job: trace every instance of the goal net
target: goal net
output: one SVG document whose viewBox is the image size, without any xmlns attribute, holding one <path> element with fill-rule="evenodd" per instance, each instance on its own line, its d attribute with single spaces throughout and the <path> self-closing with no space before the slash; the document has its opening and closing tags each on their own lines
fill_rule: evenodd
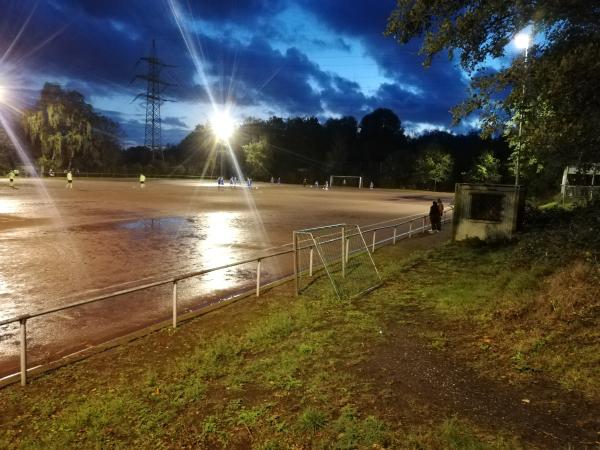
<svg viewBox="0 0 600 450">
<path fill-rule="evenodd" d="M 355 297 L 372 289 L 380 284 L 381 279 L 360 229 L 357 225 L 337 224 L 323 227 L 300 230 L 293 233 L 294 251 L 294 264 L 297 295 L 302 294 L 318 293 L 319 280 L 328 279 L 338 299 L 347 299 Z"/>
<path fill-rule="evenodd" d="M 363 176 L 346 176 L 330 175 L 330 187 L 336 186 L 339 187 L 346 187 L 363 188 Z"/>
</svg>

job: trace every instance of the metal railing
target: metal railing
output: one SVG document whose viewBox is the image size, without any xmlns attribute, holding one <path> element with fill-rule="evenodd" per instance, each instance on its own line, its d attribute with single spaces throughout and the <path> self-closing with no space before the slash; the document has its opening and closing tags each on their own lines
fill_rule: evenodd
<svg viewBox="0 0 600 450">
<path fill-rule="evenodd" d="M 579 199 L 577 198 L 585 199 L 590 201 L 600 196 L 600 186 L 596 186 L 590 185 L 591 186 L 575 185 L 562 185 L 561 188 L 563 203 L 566 198 L 570 198 Z"/>
<path fill-rule="evenodd" d="M 380 246 L 390 241 L 395 245 L 397 241 L 406 238 L 411 238 L 414 234 L 423 233 L 431 229 L 431 225 L 428 215 L 420 215 L 418 217 L 394 224 L 378 227 L 368 227 L 362 230 L 363 234 L 366 234 L 372 232 L 371 246 L 371 251 L 374 252 L 377 246 Z M 391 228 L 393 232 L 392 236 L 381 240 L 377 242 L 377 231 L 386 230 Z M 444 211 L 442 217 L 442 223 L 448 223 L 451 219 L 448 217 L 455 207 L 451 205 L 446 209 Z M 403 225 L 408 225 L 409 227 L 408 231 L 398 234 L 398 228 Z M 419 222 L 419 226 L 415 228 L 413 225 L 414 222 Z"/>
<path fill-rule="evenodd" d="M 212 272 L 255 262 L 257 266 L 255 295 L 259 298 L 262 288 L 267 287 L 269 283 L 261 286 L 261 266 L 263 261 L 267 259 L 295 253 L 294 248 L 261 256 L 238 261 L 218 266 L 177 275 L 161 280 L 136 286 L 64 305 L 0 320 L 0 326 L 19 322 L 19 364 L 20 382 L 23 387 L 27 384 L 27 322 L 31 319 L 117 297 L 126 294 L 142 291 L 159 286 L 172 285 L 172 327 L 177 328 L 177 288 L 178 282 L 203 275 Z M 394 244 L 400 239 L 412 237 L 416 233 L 425 233 L 429 227 L 427 223 L 428 215 L 420 215 L 411 219 L 389 225 L 378 227 L 367 227 L 364 233 L 373 232 L 371 252 L 375 251 L 376 247 L 390 241 Z M 387 229 L 394 229 L 393 237 L 376 242 L 376 232 Z M 408 224 L 409 228 L 407 232 L 397 234 L 397 228 Z M 418 227 L 413 227 L 414 222 L 420 222 Z M 311 248 L 312 244 L 301 248 Z M 7 378 L 14 376 L 10 374 Z M 447 222 L 447 218 L 442 221 Z"/>
</svg>

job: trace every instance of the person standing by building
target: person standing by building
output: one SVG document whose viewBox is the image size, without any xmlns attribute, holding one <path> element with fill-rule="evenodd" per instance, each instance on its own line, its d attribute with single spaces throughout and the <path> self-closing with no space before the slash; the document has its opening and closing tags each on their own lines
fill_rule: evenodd
<svg viewBox="0 0 600 450">
<path fill-rule="evenodd" d="M 67 184 L 66 186 L 67 188 L 72 189 L 73 183 L 73 176 L 71 170 L 69 169 L 66 176 L 67 180 Z"/>
<path fill-rule="evenodd" d="M 440 213 L 440 221 L 443 220 L 444 206 L 443 202 L 442 202 L 441 198 L 439 198 L 437 199 L 437 203 Z"/>
<path fill-rule="evenodd" d="M 145 186 L 145 182 L 146 178 L 144 174 L 140 174 L 139 179 L 140 187 L 142 190 Z"/>
<path fill-rule="evenodd" d="M 430 233 L 437 232 L 439 232 L 441 229 L 440 211 L 438 205 L 436 201 L 433 201 L 433 202 L 430 208 L 429 215 L 429 216 L 431 227 Z"/>
</svg>

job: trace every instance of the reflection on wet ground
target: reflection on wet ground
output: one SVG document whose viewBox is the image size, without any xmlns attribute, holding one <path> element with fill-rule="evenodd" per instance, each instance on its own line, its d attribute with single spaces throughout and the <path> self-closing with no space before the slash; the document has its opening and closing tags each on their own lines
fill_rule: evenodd
<svg viewBox="0 0 600 450">
<path fill-rule="evenodd" d="M 175 217 L 164 217 L 162 218 L 154 218 L 137 220 L 117 224 L 118 227 L 131 230 L 156 231 L 178 231 L 187 219 L 191 224 L 195 221 L 191 218 Z"/>
<path fill-rule="evenodd" d="M 12 199 L 0 198 L 0 214 L 11 214 L 16 212 L 17 210 L 17 201 Z"/>
<path fill-rule="evenodd" d="M 12 302 L 8 293 L 20 289 L 27 280 L 12 275 L 9 283 L 0 277 L 1 318 L 13 317 L 18 314 L 43 309 L 53 300 L 61 305 L 86 296 L 70 294 L 85 290 L 88 296 L 101 294 L 106 287 L 141 279 L 159 279 L 196 270 L 225 265 L 246 257 L 258 248 L 266 248 L 266 243 L 254 242 L 243 213 L 212 211 L 193 217 L 172 216 L 72 226 L 66 228 L 70 246 L 60 244 L 61 238 L 46 230 L 19 241 L 25 247 L 36 246 L 41 256 L 49 257 L 60 263 L 35 274 L 36 283 L 45 289 L 27 289 L 27 303 Z M 169 292 L 156 291 L 151 299 L 148 292 L 133 293 L 98 305 L 81 307 L 38 319 L 37 330 L 30 326 L 32 361 L 41 361 L 64 353 L 65 349 L 74 350 L 109 338 L 116 333 L 122 334 L 168 317 L 171 311 L 164 299 L 169 297 Z M 255 276 L 251 267 L 235 266 L 205 274 L 181 283 L 178 290 L 181 312 L 218 300 L 250 286 Z M 0 328 L 0 376 L 4 373 L 3 366 L 15 366 L 17 330 L 12 325 Z M 59 284 L 69 286 L 76 283 L 79 288 L 58 289 L 52 280 L 58 272 L 69 273 Z M 273 263 L 263 267 L 263 279 L 270 279 L 281 270 Z M 21 260 L 33 262 L 33 254 L 19 256 Z M 44 242 L 51 234 L 54 242 Z M 120 313 L 116 315 L 115 306 L 118 302 Z M 95 276 L 89 274 L 94 270 L 101 271 Z M 245 245 L 244 240 L 250 240 L 250 245 Z M 79 345 L 72 346 L 74 339 Z"/>
<path fill-rule="evenodd" d="M 269 239 L 265 240 L 256 223 L 255 211 L 248 207 L 242 194 L 233 190 L 194 190 L 189 183 L 170 182 L 150 184 L 145 191 L 123 190 L 124 182 L 78 182 L 74 191 L 65 190 L 63 184 L 48 185 L 53 204 L 45 204 L 34 191 L 9 192 L 11 198 L 0 198 L 0 204 L 10 225 L 0 220 L 0 319 L 36 311 L 147 282 L 206 268 L 221 266 L 276 250 L 289 242 L 292 229 L 341 221 L 371 223 L 424 210 L 422 203 L 405 210 L 390 210 L 387 198 L 395 195 L 384 193 L 374 200 L 368 192 L 331 194 L 296 187 L 266 188 L 252 193 Z M 161 289 L 122 296 L 115 299 L 33 320 L 28 329 L 33 364 L 91 345 L 166 318 L 170 315 L 169 288 Z M 178 289 L 180 312 L 191 310 L 253 287 L 256 275 L 256 262 L 208 273 L 182 282 Z M 0 328 L 0 375 L 17 368 L 17 326 L 9 325 Z M 292 272 L 292 259 L 290 254 L 262 262 L 261 279 L 266 283 Z"/>
</svg>

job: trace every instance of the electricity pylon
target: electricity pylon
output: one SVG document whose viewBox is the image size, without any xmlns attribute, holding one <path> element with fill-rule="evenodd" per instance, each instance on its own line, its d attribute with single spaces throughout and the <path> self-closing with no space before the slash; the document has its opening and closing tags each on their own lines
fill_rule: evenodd
<svg viewBox="0 0 600 450">
<path fill-rule="evenodd" d="M 166 99 L 162 96 L 162 92 L 166 87 L 174 85 L 161 79 L 161 72 L 163 68 L 170 67 L 176 67 L 165 63 L 157 57 L 155 40 L 153 38 L 151 51 L 150 55 L 140 58 L 138 62 L 143 61 L 147 63 L 148 69 L 147 74 L 136 74 L 132 80 L 141 79 L 147 81 L 147 88 L 145 93 L 141 93 L 136 96 L 133 101 L 135 101 L 140 98 L 144 98 L 145 108 L 146 106 L 145 127 L 144 146 L 151 150 L 153 161 L 157 152 L 163 160 L 164 158 L 161 143 L 161 113 L 160 115 L 161 104 L 167 101 L 174 101 Z"/>
</svg>

